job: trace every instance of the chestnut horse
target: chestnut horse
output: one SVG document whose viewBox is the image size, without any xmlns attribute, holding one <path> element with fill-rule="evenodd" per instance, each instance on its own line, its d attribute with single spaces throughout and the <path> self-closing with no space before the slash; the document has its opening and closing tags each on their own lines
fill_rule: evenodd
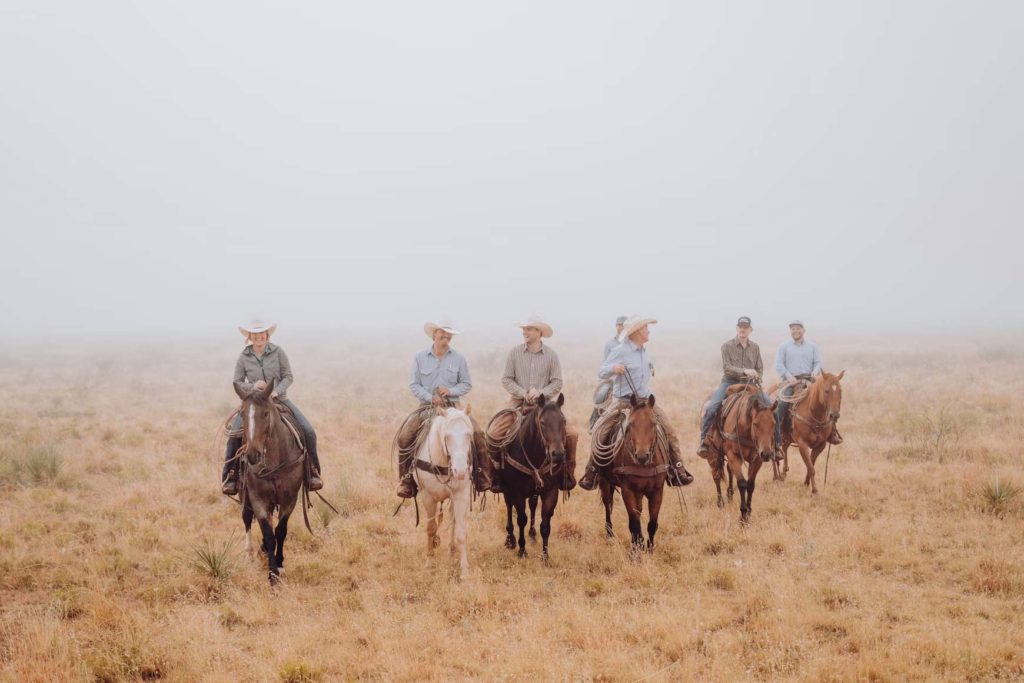
<svg viewBox="0 0 1024 683">
<path fill-rule="evenodd" d="M 262 547 L 268 559 L 269 580 L 272 585 L 279 581 L 284 562 L 283 547 L 287 534 L 289 518 L 294 509 L 304 483 L 307 455 L 299 441 L 298 432 L 287 424 L 278 406 L 271 398 L 275 383 L 272 379 L 263 390 L 244 391 L 239 383 L 234 384 L 236 393 L 242 400 L 240 411 L 244 429 L 241 456 L 241 497 L 247 549 L 251 551 L 251 525 L 254 515 L 262 532 Z M 272 527 L 270 519 L 276 508 L 278 521 L 276 527 Z"/>
<path fill-rule="evenodd" d="M 844 370 L 834 375 L 823 371 L 808 388 L 806 395 L 798 400 L 791 408 L 789 424 L 781 425 L 781 448 L 783 455 L 783 468 L 780 472 L 778 462 L 774 463 L 775 477 L 784 480 L 789 471 L 788 456 L 789 445 L 797 445 L 806 467 L 805 486 L 810 486 L 812 495 L 818 494 L 815 476 L 815 465 L 817 458 L 826 447 L 840 416 L 842 393 L 841 381 L 845 373 Z M 781 394 L 778 400 L 787 400 Z"/>
<path fill-rule="evenodd" d="M 516 509 L 519 530 L 518 545 L 520 558 L 527 556 L 525 528 L 527 523 L 526 505 L 528 498 L 539 497 L 542 505 L 540 529 L 542 540 L 542 560 L 546 562 L 549 558 L 548 545 L 551 527 L 551 520 L 558 502 L 560 481 L 564 475 L 566 432 L 566 420 L 562 410 L 564 395 L 560 394 L 555 402 L 548 401 L 544 395 L 539 396 L 535 405 L 524 413 L 518 432 L 509 444 L 502 473 L 507 511 L 506 548 L 515 549 L 516 543 L 511 510 Z"/>
<path fill-rule="evenodd" d="M 631 395 L 629 415 L 611 436 L 611 442 L 599 446 L 607 449 L 611 467 L 601 471 L 599 483 L 605 511 L 607 537 L 614 537 L 611 518 L 614 489 L 619 488 L 627 512 L 633 550 L 653 552 L 668 468 L 668 443 L 658 425 L 654 409 L 655 399 L 653 393 L 644 401 L 638 401 L 636 395 Z M 644 497 L 648 503 L 647 541 L 642 537 L 641 516 Z"/>
<path fill-rule="evenodd" d="M 723 506 L 720 486 L 723 470 L 728 467 L 730 483 L 730 501 L 733 478 L 740 493 L 741 522 L 749 521 L 756 478 L 764 458 L 770 458 L 773 448 L 775 419 L 773 405 L 764 399 L 759 386 L 739 384 L 729 388 L 729 394 L 721 409 L 721 413 L 709 436 L 712 454 L 708 457 L 718 490 L 719 508 Z M 744 476 L 744 464 L 748 473 Z"/>
</svg>

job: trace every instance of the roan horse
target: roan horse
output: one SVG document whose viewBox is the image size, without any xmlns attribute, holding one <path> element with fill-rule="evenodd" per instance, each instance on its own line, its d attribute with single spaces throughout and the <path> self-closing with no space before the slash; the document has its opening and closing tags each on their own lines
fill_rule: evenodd
<svg viewBox="0 0 1024 683">
<path fill-rule="evenodd" d="M 468 518 L 472 492 L 469 474 L 472 466 L 473 427 L 469 417 L 470 409 L 468 405 L 465 411 L 454 408 L 437 408 L 437 414 L 431 420 L 428 433 L 417 453 L 413 471 L 420 493 L 423 497 L 427 521 L 427 551 L 429 564 L 434 550 L 440 543 L 438 532 L 443 516 L 443 501 L 450 498 L 452 513 L 452 533 L 449 550 L 454 553 L 457 547 L 460 557 L 460 580 L 468 579 L 469 567 L 467 552 Z"/>
<path fill-rule="evenodd" d="M 718 506 L 723 507 L 721 485 L 724 469 L 728 466 L 729 484 L 728 494 L 731 501 L 734 478 L 740 494 L 741 521 L 749 522 L 756 479 L 764 457 L 772 455 L 773 447 L 775 418 L 772 404 L 765 401 L 758 386 L 740 384 L 729 387 L 729 394 L 721 409 L 721 413 L 709 435 L 711 451 L 708 457 L 718 494 Z M 742 471 L 745 463 L 747 467 L 747 475 Z"/>
<path fill-rule="evenodd" d="M 263 390 L 244 391 L 238 383 L 234 384 L 235 391 L 242 400 L 240 411 L 243 421 L 243 444 L 241 454 L 241 498 L 247 550 L 252 551 L 251 526 L 254 515 L 262 532 L 262 547 L 268 558 L 269 580 L 272 585 L 279 581 L 284 562 L 283 546 L 287 535 L 289 517 L 293 511 L 305 481 L 307 456 L 299 440 L 298 432 L 285 421 L 278 406 L 271 398 L 275 383 L 272 379 Z M 276 508 L 278 519 L 276 527 L 272 527 L 270 519 Z"/>
<path fill-rule="evenodd" d="M 627 418 L 615 428 L 617 432 L 608 435 L 611 441 L 598 445 L 597 462 L 603 460 L 609 464 L 601 472 L 599 484 L 605 510 L 607 538 L 614 538 L 611 518 L 614 490 L 619 487 L 627 514 L 633 550 L 653 552 L 668 469 L 668 443 L 658 426 L 654 409 L 655 399 L 653 394 L 641 403 L 634 394 L 630 396 L 631 409 Z M 647 541 L 642 537 L 641 516 L 644 497 L 648 503 Z"/>
<path fill-rule="evenodd" d="M 802 397 L 798 394 L 790 411 L 791 423 L 781 425 L 781 448 L 783 455 L 783 468 L 780 472 L 778 462 L 774 463 L 775 479 L 784 480 L 789 471 L 788 448 L 792 443 L 798 447 L 806 467 L 805 486 L 810 486 L 812 495 L 818 494 L 815 477 L 815 464 L 819 455 L 826 447 L 840 416 L 842 393 L 841 380 L 845 374 L 845 370 L 835 375 L 822 371 Z M 779 400 L 788 400 L 780 395 Z"/>
<path fill-rule="evenodd" d="M 544 395 L 539 396 L 533 408 L 524 413 L 518 428 L 514 426 L 509 435 L 510 441 L 506 447 L 505 467 L 502 472 L 507 513 L 506 536 L 506 548 L 515 549 L 517 544 L 512 519 L 512 509 L 516 510 L 519 529 L 518 545 L 520 558 L 527 556 L 525 527 L 527 522 L 526 503 L 528 498 L 538 496 L 541 502 L 542 561 L 547 562 L 549 557 L 548 545 L 551 528 L 551 520 L 558 502 L 560 480 L 564 475 L 566 432 L 566 420 L 562 410 L 564 395 L 560 394 L 556 401 L 548 401 Z"/>
</svg>

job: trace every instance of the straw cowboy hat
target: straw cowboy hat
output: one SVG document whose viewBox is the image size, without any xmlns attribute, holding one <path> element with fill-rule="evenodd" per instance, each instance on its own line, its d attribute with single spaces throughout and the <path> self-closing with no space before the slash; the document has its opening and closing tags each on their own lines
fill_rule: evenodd
<svg viewBox="0 0 1024 683">
<path fill-rule="evenodd" d="M 257 318 L 252 320 L 247 324 L 239 325 L 238 329 L 241 334 L 247 338 L 253 333 L 267 332 L 268 338 L 277 330 L 277 323 L 269 323 Z"/>
<path fill-rule="evenodd" d="M 526 322 L 516 324 L 515 326 L 520 328 L 531 327 L 535 327 L 541 330 L 542 337 L 551 337 L 553 334 L 553 328 L 549 324 L 545 322 L 538 316 L 530 316 Z"/>
<path fill-rule="evenodd" d="M 427 336 L 432 340 L 435 331 L 440 329 L 452 335 L 460 334 L 460 330 L 454 329 L 452 321 L 442 321 L 439 323 L 428 322 L 424 324 L 424 330 Z"/>
<path fill-rule="evenodd" d="M 632 334 L 644 326 L 650 324 L 656 324 L 658 319 L 641 317 L 634 315 L 626 319 L 624 323 L 624 327 L 618 338 L 620 342 L 624 342 Z"/>
</svg>

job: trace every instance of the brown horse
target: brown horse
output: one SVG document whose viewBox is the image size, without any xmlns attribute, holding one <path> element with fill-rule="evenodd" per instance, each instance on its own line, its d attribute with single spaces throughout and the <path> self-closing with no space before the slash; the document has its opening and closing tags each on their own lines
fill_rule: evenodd
<svg viewBox="0 0 1024 683">
<path fill-rule="evenodd" d="M 275 383 L 272 379 L 263 390 L 246 391 L 236 382 L 235 391 L 242 400 L 241 414 L 244 428 L 241 464 L 241 493 L 247 548 L 251 551 L 251 525 L 254 515 L 262 532 L 262 547 L 268 558 L 269 581 L 272 585 L 278 582 L 284 562 L 283 547 L 287 534 L 289 517 L 294 509 L 305 479 L 306 454 L 299 442 L 297 432 L 286 423 L 279 408 L 271 398 Z M 271 526 L 270 519 L 276 508 L 278 520 L 276 528 Z"/>
<path fill-rule="evenodd" d="M 756 480 L 763 458 L 770 457 L 773 447 L 775 419 L 773 405 L 764 399 L 759 387 L 752 385 L 735 385 L 729 388 L 729 394 L 721 409 L 721 413 L 709 436 L 712 452 L 709 459 L 718 489 L 719 508 L 723 506 L 721 487 L 722 471 L 728 466 L 729 477 L 730 501 L 733 478 L 740 493 L 741 522 L 749 521 Z M 747 475 L 742 471 L 745 463 L 747 467 Z"/>
<path fill-rule="evenodd" d="M 798 448 L 806 467 L 805 486 L 810 486 L 812 495 L 818 494 L 815 477 L 815 464 L 819 455 L 826 447 L 840 416 L 842 393 L 841 381 L 845 373 L 845 370 L 835 375 L 823 371 L 808 388 L 806 395 L 791 407 L 789 423 L 781 425 L 781 448 L 783 455 L 783 469 L 780 471 L 778 462 L 774 463 L 775 479 L 784 480 L 789 471 L 788 454 L 789 446 L 795 444 Z"/>
<path fill-rule="evenodd" d="M 668 444 L 658 427 L 654 406 L 656 397 L 652 394 L 643 402 L 638 401 L 635 395 L 630 396 L 631 409 L 625 423 L 607 446 L 610 450 L 610 470 L 602 471 L 599 483 L 605 511 L 607 537 L 614 537 L 611 518 L 614 489 L 619 488 L 627 513 L 632 545 L 635 551 L 653 552 L 668 468 Z M 644 497 L 648 503 L 647 541 L 642 537 L 641 516 Z"/>
<path fill-rule="evenodd" d="M 526 557 L 526 506 L 528 498 L 539 498 L 542 504 L 540 529 L 542 540 L 542 560 L 546 562 L 549 558 L 548 545 L 551 527 L 551 519 L 557 505 L 566 457 L 566 420 L 562 410 L 564 395 L 560 394 L 555 402 L 548 401 L 542 394 L 533 408 L 525 413 L 517 433 L 507 447 L 507 453 L 503 472 L 504 496 L 507 508 L 506 547 L 514 550 L 516 543 L 511 510 L 516 509 L 519 532 L 518 542 L 519 557 Z"/>
</svg>

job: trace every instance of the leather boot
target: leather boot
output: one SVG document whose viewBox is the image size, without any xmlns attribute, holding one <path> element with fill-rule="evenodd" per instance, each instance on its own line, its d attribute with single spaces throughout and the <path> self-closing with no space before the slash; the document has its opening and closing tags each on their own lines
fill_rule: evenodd
<svg viewBox="0 0 1024 683">
<path fill-rule="evenodd" d="M 575 477 L 576 459 L 576 450 L 578 439 L 578 435 L 574 434 L 566 434 L 565 445 L 566 450 L 564 466 L 564 475 L 559 485 L 560 490 L 570 491 L 578 484 Z"/>
<path fill-rule="evenodd" d="M 694 479 L 692 474 L 687 471 L 678 455 L 674 450 L 670 450 L 669 457 L 670 462 L 667 479 L 669 485 L 674 487 L 690 485 Z"/>
<path fill-rule="evenodd" d="M 590 491 L 597 487 L 597 481 L 598 473 L 595 467 L 593 466 L 592 461 L 588 461 L 585 472 L 583 476 L 578 483 L 581 489 Z"/>
<path fill-rule="evenodd" d="M 226 447 L 225 462 L 222 471 L 222 494 L 232 496 L 238 494 L 238 467 L 239 463 L 235 456 L 242 444 L 242 440 L 239 436 L 234 438 L 229 438 Z"/>
<path fill-rule="evenodd" d="M 323 483 L 320 474 L 320 463 L 315 445 L 309 452 L 312 468 L 309 487 L 309 491 L 317 491 L 323 489 Z"/>
<path fill-rule="evenodd" d="M 837 424 L 834 423 L 832 431 L 828 439 L 827 438 L 827 442 L 833 445 L 838 445 L 843 443 L 843 439 L 838 431 Z"/>
<path fill-rule="evenodd" d="M 478 492 L 486 492 L 492 488 L 492 482 L 494 477 L 492 464 L 488 455 L 486 441 L 482 433 L 474 433 L 474 486 Z"/>
</svg>

